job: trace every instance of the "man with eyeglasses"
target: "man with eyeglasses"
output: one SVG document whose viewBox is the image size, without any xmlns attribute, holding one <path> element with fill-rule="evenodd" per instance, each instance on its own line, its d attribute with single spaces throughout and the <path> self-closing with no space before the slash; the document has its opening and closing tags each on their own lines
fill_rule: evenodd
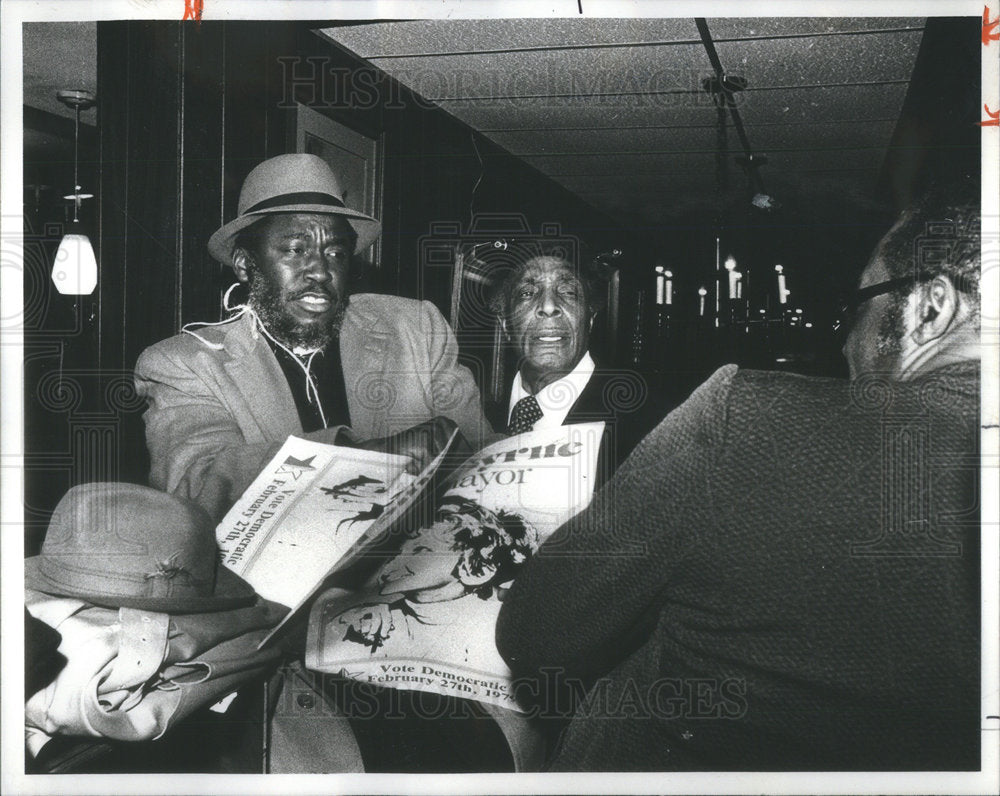
<svg viewBox="0 0 1000 796">
<path fill-rule="evenodd" d="M 978 770 L 980 764 L 979 465 L 980 259 L 978 198 L 968 203 L 935 195 L 904 215 L 880 243 L 859 281 L 853 324 L 844 349 L 852 373 L 849 381 L 723 367 L 644 439 L 591 504 L 544 543 L 508 593 L 497 626 L 498 647 L 516 674 L 530 679 L 541 703 L 551 708 L 553 693 L 577 692 L 572 718 L 549 762 L 552 770 Z"/>
<path fill-rule="evenodd" d="M 916 237 L 924 231 L 916 228 L 921 218 L 912 213 L 899 221 L 877 247 L 847 308 L 848 337 L 843 350 L 853 379 L 865 374 L 881 373 L 903 381 L 914 379 L 945 366 L 966 362 L 978 362 L 980 357 L 979 296 L 979 251 L 968 251 L 972 239 L 956 242 L 959 249 L 941 262 L 932 262 L 943 253 L 934 236 Z M 945 235 L 953 222 L 943 222 Z M 907 241 L 914 249 L 907 252 Z"/>
</svg>

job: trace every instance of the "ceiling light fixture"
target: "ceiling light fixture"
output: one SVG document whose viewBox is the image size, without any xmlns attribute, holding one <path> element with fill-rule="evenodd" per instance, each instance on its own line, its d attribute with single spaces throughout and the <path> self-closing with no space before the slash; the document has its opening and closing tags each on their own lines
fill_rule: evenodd
<svg viewBox="0 0 1000 796">
<path fill-rule="evenodd" d="M 67 295 L 89 295 L 95 290 L 97 281 L 97 263 L 93 248 L 79 221 L 80 204 L 82 200 L 92 198 L 93 194 L 81 193 L 78 170 L 79 162 L 79 134 L 80 112 L 93 106 L 97 102 L 93 92 L 82 90 L 65 90 L 57 92 L 57 99 L 68 107 L 75 109 L 74 164 L 74 193 L 63 197 L 74 202 L 74 217 L 60 243 L 53 264 L 52 279 L 58 292 Z"/>
<path fill-rule="evenodd" d="M 735 94 L 746 89 L 749 83 L 743 76 L 727 74 L 721 62 L 705 19 L 696 17 L 695 22 L 715 75 L 702 80 L 702 88 L 711 95 L 719 111 L 720 119 L 720 126 L 724 125 L 724 111 L 728 110 L 745 155 L 737 159 L 749 178 L 754 193 L 751 204 L 761 210 L 770 211 L 781 206 L 766 190 L 758 167 L 767 163 L 766 155 L 752 153 L 750 143 L 735 101 Z"/>
</svg>

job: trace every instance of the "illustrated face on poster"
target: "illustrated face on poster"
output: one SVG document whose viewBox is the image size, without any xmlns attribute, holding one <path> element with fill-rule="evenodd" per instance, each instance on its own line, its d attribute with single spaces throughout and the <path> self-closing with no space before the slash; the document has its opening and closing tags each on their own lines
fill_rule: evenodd
<svg viewBox="0 0 1000 796">
<path fill-rule="evenodd" d="M 457 582 L 458 553 L 455 548 L 454 526 L 450 521 L 437 522 L 414 537 L 406 540 L 395 558 L 383 568 L 377 579 L 381 593 L 400 592 L 416 592 L 410 596 L 418 599 L 422 590 L 431 590 Z"/>
<path fill-rule="evenodd" d="M 492 512 L 464 498 L 454 498 L 443 506 L 438 518 L 434 523 L 404 542 L 398 555 L 382 569 L 377 578 L 381 594 L 406 592 L 408 598 L 417 602 L 430 602 L 456 598 L 472 592 L 480 592 L 481 597 L 488 597 L 491 585 L 512 579 L 517 569 L 526 562 L 538 547 L 538 532 L 519 515 L 503 511 Z"/>
</svg>

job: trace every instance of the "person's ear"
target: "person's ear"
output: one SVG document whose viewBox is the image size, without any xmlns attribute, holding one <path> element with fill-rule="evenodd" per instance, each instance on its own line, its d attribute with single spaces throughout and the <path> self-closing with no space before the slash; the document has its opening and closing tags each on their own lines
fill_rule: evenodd
<svg viewBox="0 0 1000 796">
<path fill-rule="evenodd" d="M 919 345 L 924 345 L 943 336 L 951 326 L 960 307 L 960 298 L 957 290 L 949 278 L 943 275 L 939 275 L 919 286 L 916 299 L 914 329 L 911 336 L 914 342 Z"/>
<path fill-rule="evenodd" d="M 236 248 L 232 254 L 233 269 L 239 282 L 243 284 L 247 284 L 249 280 L 249 269 L 253 262 L 250 254 L 244 248 Z"/>
</svg>

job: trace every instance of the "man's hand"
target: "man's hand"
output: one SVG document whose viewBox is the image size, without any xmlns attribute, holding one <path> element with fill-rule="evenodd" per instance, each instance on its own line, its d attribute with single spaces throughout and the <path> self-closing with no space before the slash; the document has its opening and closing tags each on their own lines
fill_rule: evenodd
<svg viewBox="0 0 1000 796">
<path fill-rule="evenodd" d="M 420 473 L 445 446 L 452 432 L 457 426 L 455 422 L 443 416 L 438 416 L 392 436 L 373 439 L 357 443 L 355 447 L 411 457 L 411 462 L 407 467 L 407 472 L 415 475 Z M 456 442 L 456 447 L 462 446 L 469 450 L 469 445 L 459 432 Z"/>
</svg>

